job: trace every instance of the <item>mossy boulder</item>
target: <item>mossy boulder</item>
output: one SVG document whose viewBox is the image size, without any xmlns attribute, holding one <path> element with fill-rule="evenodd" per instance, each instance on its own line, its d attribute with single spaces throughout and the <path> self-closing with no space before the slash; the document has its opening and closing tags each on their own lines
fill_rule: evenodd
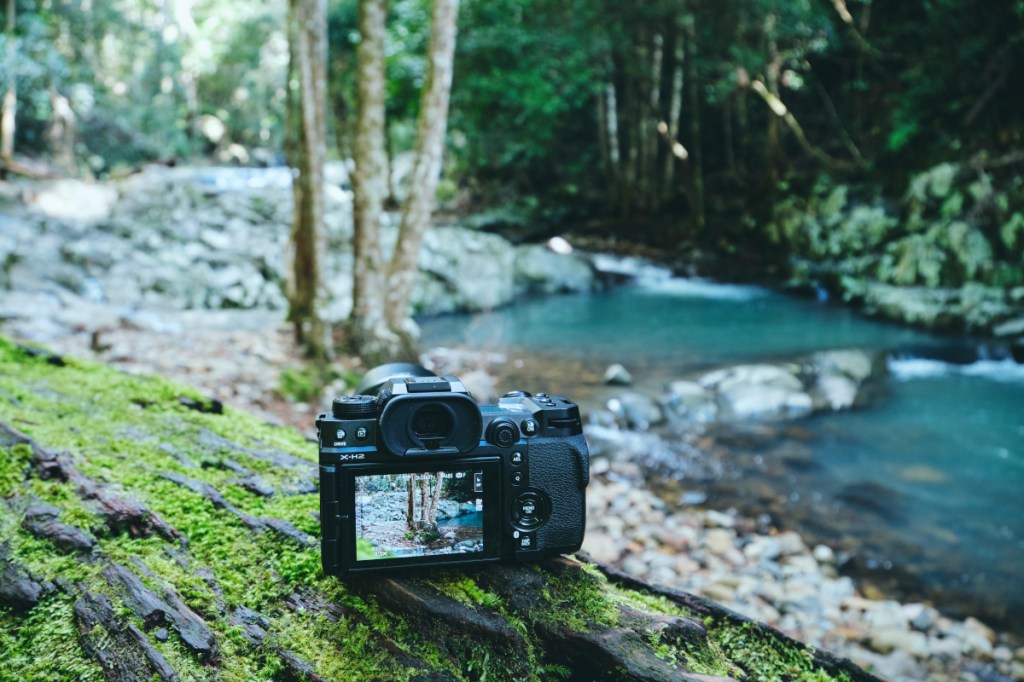
<svg viewBox="0 0 1024 682">
<path fill-rule="evenodd" d="M 537 565 L 508 565 L 345 580 L 322 575 L 319 562 L 315 444 L 298 432 L 272 426 L 203 398 L 192 389 L 153 377 L 133 376 L 0 340 L 0 680 L 330 680 L 627 679 L 650 680 L 873 680 L 868 673 L 713 604 L 681 592 L 655 588 L 580 557 L 553 560 Z"/>
</svg>

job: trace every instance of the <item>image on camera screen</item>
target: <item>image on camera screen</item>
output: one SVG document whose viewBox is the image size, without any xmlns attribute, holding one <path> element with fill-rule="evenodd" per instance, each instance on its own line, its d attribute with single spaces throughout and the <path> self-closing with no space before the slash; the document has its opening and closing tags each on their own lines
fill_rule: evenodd
<svg viewBox="0 0 1024 682">
<path fill-rule="evenodd" d="M 484 552 L 484 535 L 483 470 L 462 470 L 388 474 L 359 475 L 355 477 L 356 561 L 367 561 L 396 558 L 439 556 Z"/>
</svg>

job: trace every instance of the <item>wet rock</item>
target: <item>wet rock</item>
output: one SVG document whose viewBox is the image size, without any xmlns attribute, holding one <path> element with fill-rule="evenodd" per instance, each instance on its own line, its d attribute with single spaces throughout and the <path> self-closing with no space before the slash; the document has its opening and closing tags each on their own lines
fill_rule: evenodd
<svg viewBox="0 0 1024 682">
<path fill-rule="evenodd" d="M 826 545 L 820 544 L 815 546 L 813 553 L 814 559 L 819 562 L 817 563 L 831 565 L 836 563 L 836 557 L 834 551 Z"/>
<path fill-rule="evenodd" d="M 617 363 L 609 366 L 605 371 L 603 378 L 604 383 L 610 385 L 627 386 L 631 385 L 633 380 L 632 376 L 623 365 Z"/>
<path fill-rule="evenodd" d="M 713 393 L 696 382 L 680 380 L 670 383 L 666 404 L 677 416 L 699 423 L 704 423 L 712 421 L 717 417 L 718 407 Z"/>
<path fill-rule="evenodd" d="M 700 385 L 716 392 L 720 417 L 726 420 L 770 420 L 794 418 L 811 414 L 813 403 L 802 383 L 792 372 L 774 365 L 740 365 L 709 373 L 699 379 Z"/>
<path fill-rule="evenodd" d="M 858 387 L 854 380 L 846 376 L 826 374 L 818 377 L 812 395 L 812 403 L 819 409 L 827 408 L 836 411 L 851 408 L 854 404 L 858 395 Z"/>
<path fill-rule="evenodd" d="M 534 293 L 547 294 L 588 292 L 594 288 L 594 272 L 588 260 L 573 254 L 558 254 L 545 245 L 527 245 L 516 248 L 514 277 L 517 290 L 523 293 Z"/>
<path fill-rule="evenodd" d="M 664 422 L 664 415 L 659 405 L 651 398 L 644 394 L 636 392 L 623 392 L 608 401 L 609 410 L 621 417 L 627 427 L 643 431 Z"/>
</svg>

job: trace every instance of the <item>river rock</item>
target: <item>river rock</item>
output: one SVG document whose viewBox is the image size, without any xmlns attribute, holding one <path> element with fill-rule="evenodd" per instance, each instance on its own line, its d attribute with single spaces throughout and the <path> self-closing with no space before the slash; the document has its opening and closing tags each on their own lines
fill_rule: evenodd
<svg viewBox="0 0 1024 682">
<path fill-rule="evenodd" d="M 620 416 L 628 427 L 643 431 L 664 422 L 664 414 L 658 404 L 650 397 L 641 393 L 629 391 L 621 393 L 607 402 L 610 410 Z"/>
<path fill-rule="evenodd" d="M 804 392 L 803 384 L 793 373 L 774 365 L 741 365 L 708 373 L 699 379 L 700 386 L 716 391 L 720 417 L 729 420 L 741 420 L 752 419 L 771 420 L 800 417 L 811 413 L 813 404 L 810 396 Z"/>
<path fill-rule="evenodd" d="M 517 291 L 521 293 L 535 293 L 546 294 L 587 292 L 593 289 L 595 280 L 593 270 L 588 260 L 574 254 L 560 254 L 553 251 L 545 245 L 525 245 L 516 248 L 514 277 Z"/>
<path fill-rule="evenodd" d="M 858 387 L 855 381 L 847 376 L 835 374 L 824 374 L 819 376 L 812 391 L 811 395 L 814 406 L 818 409 L 828 408 L 834 411 L 846 409 L 853 406 L 858 396 Z"/>
<path fill-rule="evenodd" d="M 696 382 L 679 380 L 670 383 L 667 399 L 667 406 L 678 416 L 687 420 L 700 423 L 713 421 L 717 417 L 718 407 L 713 393 Z"/>
<path fill-rule="evenodd" d="M 609 366 L 606 370 L 603 377 L 603 383 L 610 385 L 627 386 L 632 384 L 632 376 L 623 365 L 617 363 Z"/>
</svg>

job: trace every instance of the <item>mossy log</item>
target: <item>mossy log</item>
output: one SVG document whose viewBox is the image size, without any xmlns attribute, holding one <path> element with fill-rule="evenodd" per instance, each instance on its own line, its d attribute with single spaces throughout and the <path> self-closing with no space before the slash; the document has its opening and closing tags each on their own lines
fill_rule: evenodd
<svg viewBox="0 0 1024 682">
<path fill-rule="evenodd" d="M 248 415 L 211 405 L 193 390 L 158 378 L 133 376 L 0 340 L 0 679 L 43 680 L 400 680 L 556 679 L 719 680 L 872 680 L 863 670 L 689 594 L 649 586 L 580 556 L 531 565 L 507 565 L 344 580 L 323 576 L 319 563 L 315 443 L 293 430 L 269 426 Z"/>
</svg>

